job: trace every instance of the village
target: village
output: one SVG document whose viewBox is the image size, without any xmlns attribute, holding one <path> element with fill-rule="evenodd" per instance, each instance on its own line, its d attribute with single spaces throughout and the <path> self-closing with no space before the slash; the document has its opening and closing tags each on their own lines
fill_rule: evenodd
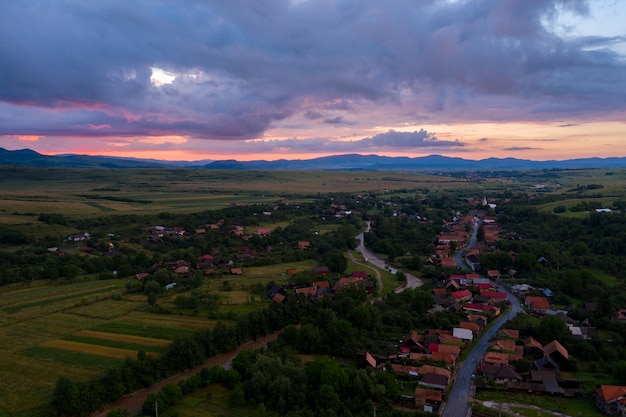
<svg viewBox="0 0 626 417">
<path fill-rule="evenodd" d="M 443 231 L 436 236 L 435 252 L 424 262 L 439 269 L 440 273 L 431 291 L 433 303 L 428 313 L 446 311 L 460 313 L 465 317 L 452 328 L 411 330 L 397 344 L 397 351 L 389 354 L 374 352 L 357 352 L 357 366 L 381 372 L 391 372 L 400 382 L 415 383 L 414 395 L 402 395 L 398 402 L 403 406 L 428 412 L 440 412 L 455 382 L 459 364 L 490 325 L 511 307 L 510 295 L 517 297 L 525 307 L 523 313 L 537 317 L 553 316 L 563 320 L 572 338 L 591 341 L 599 333 L 589 320 L 578 321 L 569 317 L 566 309 L 552 305 L 553 292 L 548 288 L 535 288 L 525 282 L 515 269 L 489 269 L 481 273 L 481 260 L 484 254 L 498 252 L 497 245 L 500 238 L 517 239 L 521 237 L 500 227 L 496 216 L 487 214 L 487 209 L 494 209 L 496 204 L 485 199 L 467 199 L 477 208 L 465 216 L 459 212 L 443 225 Z M 491 340 L 472 376 L 471 384 L 478 390 L 502 390 L 552 396 L 575 397 L 582 395 L 581 383 L 572 371 L 572 357 L 561 341 L 554 339 L 543 344 L 531 336 L 524 337 L 517 329 L 507 328 L 506 324 Z M 195 262 L 180 259 L 155 263 L 150 270 L 136 274 L 136 279 L 142 280 L 164 268 L 181 277 L 190 277 L 200 270 L 205 278 L 217 274 L 245 275 L 242 262 L 258 255 L 258 250 L 244 243 L 254 237 L 261 240 L 273 234 L 270 228 L 259 228 L 252 234 L 246 234 L 244 225 L 232 225 L 227 233 L 242 240 L 233 258 L 224 258 L 218 249 L 200 256 Z M 329 279 L 329 266 L 320 265 L 309 271 L 316 278 L 308 286 L 275 284 L 266 293 L 272 303 L 283 303 L 290 297 L 309 299 L 328 297 L 344 289 L 356 287 L 368 294 L 376 294 L 376 280 L 364 271 L 354 271 L 348 276 Z M 626 411 L 626 386 L 600 385 L 595 394 L 596 407 L 609 415 L 623 415 Z M 189 231 L 179 226 L 151 226 L 144 229 L 147 241 L 156 244 L 163 239 L 189 237 L 224 228 L 224 220 Z M 350 210 L 344 205 L 331 205 L 337 218 L 359 214 L 358 210 Z M 311 241 L 299 240 L 293 250 L 306 251 L 311 249 Z M 612 316 L 613 321 L 626 321 L 626 309 L 617 309 Z M 79 242 L 90 237 L 89 232 L 68 236 L 68 241 Z M 597 306 L 590 302 L 582 304 L 584 309 L 595 310 Z M 285 271 L 287 278 L 300 272 L 296 268 Z M 177 283 L 173 281 L 165 284 L 165 290 L 175 288 Z M 461 271 L 459 258 L 467 266 L 468 272 Z M 550 261 L 542 257 L 536 260 L 539 265 Z M 518 254 L 511 250 L 507 254 L 514 260 Z M 261 216 L 272 216 L 269 208 Z M 475 240 L 476 230 L 481 239 Z"/>
</svg>

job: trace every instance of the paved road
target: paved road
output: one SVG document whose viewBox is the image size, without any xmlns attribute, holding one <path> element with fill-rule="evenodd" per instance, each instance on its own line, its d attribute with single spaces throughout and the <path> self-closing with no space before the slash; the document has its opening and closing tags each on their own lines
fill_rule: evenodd
<svg viewBox="0 0 626 417">
<path fill-rule="evenodd" d="M 479 226 L 479 220 L 476 218 L 474 218 L 473 230 L 472 235 L 468 244 L 464 247 L 459 249 L 454 255 L 454 259 L 456 263 L 460 268 L 464 270 L 469 271 L 470 269 L 465 261 L 464 257 L 466 252 L 476 244 L 477 234 Z"/>
<path fill-rule="evenodd" d="M 500 287 L 499 290 L 507 293 L 507 297 L 511 304 L 511 308 L 506 315 L 501 317 L 484 333 L 480 335 L 480 339 L 469 354 L 466 360 L 461 364 L 456 376 L 455 380 L 442 413 L 442 417 L 465 417 L 471 414 L 469 404 L 470 390 L 473 390 L 473 382 L 472 377 L 483 355 L 488 349 L 489 342 L 506 322 L 514 317 L 521 309 L 520 303 L 516 296 L 511 293 L 504 287 Z M 459 267 L 465 270 L 469 270 L 463 258 L 465 252 L 473 246 L 476 242 L 476 236 L 478 228 L 478 222 L 475 220 L 473 233 L 469 244 L 455 253 L 455 259 Z"/>
<path fill-rule="evenodd" d="M 447 417 L 464 417 L 468 415 L 469 411 L 469 397 L 473 382 L 471 378 L 483 355 L 488 349 L 489 342 L 506 322 L 514 317 L 522 309 L 519 300 L 505 288 L 500 288 L 501 291 L 507 292 L 508 298 L 511 303 L 512 307 L 505 315 L 501 317 L 484 333 L 480 337 L 480 339 L 469 354 L 467 358 L 462 364 L 457 374 L 447 402 L 443 411 L 442 416 Z"/>
<path fill-rule="evenodd" d="M 370 263 L 380 268 L 388 270 L 393 274 L 396 274 L 397 269 L 387 264 L 385 260 L 379 258 L 364 246 L 364 235 L 363 232 L 355 237 L 360 241 L 356 249 L 359 252 L 363 255 L 365 261 Z M 409 273 L 405 273 L 407 280 L 406 286 L 399 287 L 394 291 L 400 292 L 407 288 L 416 288 L 424 285 L 421 279 Z M 382 293 L 383 288 L 383 284 L 379 273 L 377 274 L 379 289 Z M 370 222 L 366 221 L 367 227 L 366 232 L 370 231 Z"/>
</svg>

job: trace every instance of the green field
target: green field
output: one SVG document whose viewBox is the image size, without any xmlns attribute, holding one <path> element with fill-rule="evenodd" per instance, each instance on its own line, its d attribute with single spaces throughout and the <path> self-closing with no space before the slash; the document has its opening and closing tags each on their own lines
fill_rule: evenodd
<svg viewBox="0 0 626 417">
<path fill-rule="evenodd" d="M 30 285 L 16 284 L 0 287 L 0 371 L 3 376 L 0 382 L 0 417 L 3 412 L 13 416 L 29 416 L 46 415 L 37 410 L 43 410 L 50 399 L 54 385 L 62 375 L 75 380 L 94 379 L 107 368 L 120 365 L 125 357 L 136 358 L 139 350 L 152 354 L 162 353 L 175 338 L 190 336 L 197 330 L 214 327 L 218 320 L 209 319 L 206 315 L 150 314 L 145 295 L 124 294 L 125 279 L 98 281 L 82 281 L 60 285 L 47 281 L 34 281 Z M 207 279 L 199 290 L 219 294 L 219 310 L 222 315 L 237 315 L 264 308 L 268 302 L 266 298 L 252 293 L 251 288 L 257 284 L 265 285 L 269 281 L 288 283 L 287 269 L 294 268 L 299 271 L 309 270 L 316 264 L 310 260 L 293 263 L 247 268 L 241 276 L 232 275 L 216 280 Z M 163 294 L 158 304 L 174 307 L 173 299 L 181 293 L 175 292 Z M 229 280 L 229 290 L 223 288 L 223 280 Z"/>
</svg>

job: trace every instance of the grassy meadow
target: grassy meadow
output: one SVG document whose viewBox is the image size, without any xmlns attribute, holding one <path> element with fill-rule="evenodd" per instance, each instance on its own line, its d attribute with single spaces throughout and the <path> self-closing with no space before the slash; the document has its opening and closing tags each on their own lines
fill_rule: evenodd
<svg viewBox="0 0 626 417">
<path fill-rule="evenodd" d="M 288 269 L 303 271 L 311 269 L 314 264 L 312 260 L 244 269 L 244 274 L 206 280 L 197 292 L 217 294 L 219 301 L 210 311 L 202 310 L 188 314 L 152 314 L 144 294 L 124 294 L 125 280 L 89 280 L 60 285 L 46 281 L 34 281 L 30 285 L 16 284 L 0 287 L 0 406 L 0 415 L 23 416 L 45 415 L 45 406 L 50 401 L 55 383 L 63 375 L 75 380 L 87 380 L 98 376 L 107 368 L 119 366 L 127 358 L 136 358 L 139 350 L 153 356 L 162 353 L 176 337 L 189 336 L 199 329 L 213 327 L 219 321 L 229 323 L 228 319 L 210 319 L 211 313 L 229 317 L 266 307 L 268 299 L 251 293 L 253 286 L 271 281 L 289 283 Z M 177 296 L 185 293 L 173 290 L 162 295 L 158 302 L 162 306 L 176 311 L 174 301 Z"/>
</svg>

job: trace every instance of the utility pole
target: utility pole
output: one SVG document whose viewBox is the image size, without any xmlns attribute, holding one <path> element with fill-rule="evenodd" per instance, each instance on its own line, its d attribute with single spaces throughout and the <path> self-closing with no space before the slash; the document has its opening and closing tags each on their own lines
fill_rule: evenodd
<svg viewBox="0 0 626 417">
<path fill-rule="evenodd" d="M 155 400 L 155 417 L 158 417 L 158 402 L 159 401 Z"/>
</svg>

